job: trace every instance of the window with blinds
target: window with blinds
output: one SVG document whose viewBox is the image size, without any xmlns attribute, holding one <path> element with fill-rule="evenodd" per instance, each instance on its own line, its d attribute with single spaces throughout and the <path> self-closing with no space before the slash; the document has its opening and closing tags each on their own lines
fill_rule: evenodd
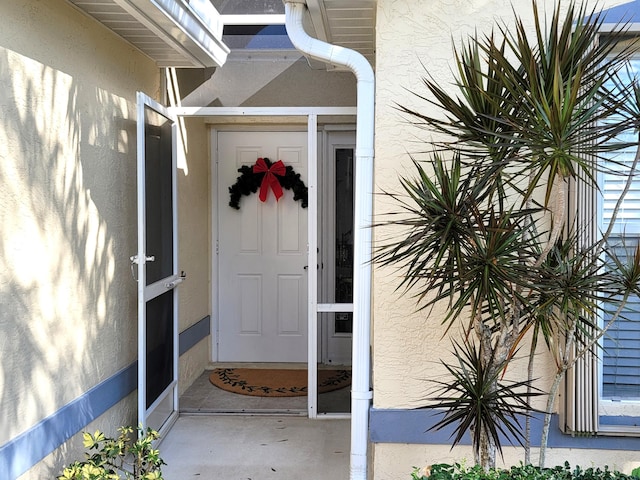
<svg viewBox="0 0 640 480">
<path fill-rule="evenodd" d="M 640 400 L 640 298 L 634 296 L 630 297 L 625 309 L 624 318 L 618 318 L 602 341 L 603 350 L 601 355 L 602 359 L 602 398 L 612 400 Z M 621 237 L 610 238 L 614 243 L 616 256 L 623 261 L 632 253 L 632 249 L 638 244 L 638 236 L 626 238 L 623 243 Z M 612 314 L 605 314 L 603 320 L 604 325 L 610 320 Z M 611 306 L 609 310 L 613 311 L 616 306 Z"/>
<path fill-rule="evenodd" d="M 584 355 L 576 359 L 574 364 L 567 372 L 563 386 L 564 394 L 559 410 L 559 424 L 562 431 L 575 435 L 640 435 L 639 407 L 640 403 L 640 297 L 629 297 L 623 317 L 619 317 L 601 341 L 595 355 Z M 614 210 L 627 183 L 629 168 L 633 163 L 637 151 L 634 147 L 611 154 L 604 161 L 597 175 L 599 190 L 595 190 L 585 183 L 577 182 L 568 197 L 570 219 L 576 226 L 579 246 L 589 246 L 606 231 L 613 217 Z M 623 262 L 631 254 L 640 241 L 640 173 L 632 181 L 631 186 L 619 208 L 609 239 L 609 244 L 618 259 Z M 637 52 L 637 57 L 631 61 L 628 78 L 640 78 L 640 35 L 630 35 L 619 41 L 617 48 L 631 48 Z M 619 305 L 603 304 L 605 313 L 599 321 L 605 326 Z M 623 142 L 637 142 L 638 131 L 629 130 L 616 139 Z M 617 88 L 611 84 L 610 89 Z"/>
<path fill-rule="evenodd" d="M 640 399 L 640 297 L 630 297 L 625 309 L 624 318 L 619 318 L 608 331 L 608 335 L 602 340 L 601 389 L 602 399 L 614 400 L 629 399 Z M 609 242 L 614 248 L 616 256 L 623 261 L 632 253 L 640 238 L 640 176 L 633 182 L 620 207 Z M 599 223 L 602 230 L 606 230 L 612 218 L 613 212 L 627 181 L 626 172 L 631 165 L 636 155 L 635 147 L 617 153 L 605 162 L 605 172 L 600 174 L 600 185 L 602 189 L 602 196 L 599 207 Z M 640 57 L 632 61 L 630 74 L 640 74 Z M 620 140 L 633 142 L 636 138 L 637 132 L 629 131 Z M 611 317 L 604 315 L 603 324 Z"/>
</svg>

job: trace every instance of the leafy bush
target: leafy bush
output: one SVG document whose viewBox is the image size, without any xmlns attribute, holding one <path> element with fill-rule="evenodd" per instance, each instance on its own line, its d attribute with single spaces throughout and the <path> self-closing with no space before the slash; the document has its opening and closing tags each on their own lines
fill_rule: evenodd
<svg viewBox="0 0 640 480">
<path fill-rule="evenodd" d="M 551 468 L 542 468 L 531 465 L 521 465 L 512 467 L 508 469 L 492 469 L 485 471 L 478 465 L 467 467 L 457 463 L 452 465 L 446 464 L 435 464 L 422 469 L 415 468 L 410 479 L 415 480 L 631 480 L 640 478 L 640 468 L 636 469 L 629 475 L 611 470 L 606 465 L 604 469 L 596 468 L 583 469 L 578 466 L 572 469 L 567 461 L 564 465 Z"/>
<path fill-rule="evenodd" d="M 159 451 L 153 447 L 153 443 L 159 436 L 157 432 L 149 428 L 145 432 L 141 427 L 135 428 L 136 436 L 133 427 L 119 427 L 119 437 L 115 438 L 106 437 L 102 432 L 97 431 L 93 434 L 83 432 L 83 444 L 88 451 L 86 455 L 86 460 L 81 462 L 77 461 L 64 469 L 58 480 L 163 480 L 161 468 L 165 463 L 159 456 Z"/>
</svg>

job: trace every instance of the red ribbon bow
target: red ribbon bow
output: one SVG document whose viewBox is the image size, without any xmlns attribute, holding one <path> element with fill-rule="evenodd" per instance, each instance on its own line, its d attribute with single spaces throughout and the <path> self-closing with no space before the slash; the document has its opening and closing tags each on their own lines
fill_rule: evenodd
<svg viewBox="0 0 640 480">
<path fill-rule="evenodd" d="M 265 202 L 268 194 L 269 187 L 270 187 L 278 201 L 283 195 L 282 188 L 279 181 L 274 175 L 284 176 L 286 172 L 286 168 L 280 159 L 269 167 L 263 158 L 258 158 L 255 165 L 253 167 L 253 174 L 257 173 L 266 172 L 261 183 L 259 197 L 262 202 Z"/>
</svg>

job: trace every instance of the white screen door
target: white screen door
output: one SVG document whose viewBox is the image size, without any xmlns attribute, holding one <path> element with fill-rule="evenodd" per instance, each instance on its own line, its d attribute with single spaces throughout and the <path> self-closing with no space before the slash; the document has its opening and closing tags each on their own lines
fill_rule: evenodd
<svg viewBox="0 0 640 480">
<path fill-rule="evenodd" d="M 150 427 L 163 434 L 177 418 L 178 407 L 177 382 L 178 368 L 177 295 L 176 286 L 183 278 L 178 273 L 177 249 L 176 166 L 176 122 L 164 107 L 142 93 L 138 93 L 137 177 L 138 199 L 138 254 L 131 259 L 137 266 L 138 292 L 138 412 L 139 422 L 144 428 Z"/>
<path fill-rule="evenodd" d="M 300 175 L 304 182 L 307 178 L 307 133 L 303 131 L 293 132 L 236 132 L 220 131 L 217 138 L 218 154 L 218 232 L 219 290 L 218 295 L 219 315 L 218 360 L 226 362 L 307 362 L 308 301 L 307 290 L 307 211 L 299 201 L 294 201 L 292 190 L 283 189 L 284 194 L 277 202 L 271 189 L 264 203 L 257 193 L 241 196 L 239 211 L 229 206 L 229 189 L 241 174 L 237 170 L 244 165 L 253 166 L 259 158 L 267 157 L 274 162 L 280 160 Z"/>
</svg>

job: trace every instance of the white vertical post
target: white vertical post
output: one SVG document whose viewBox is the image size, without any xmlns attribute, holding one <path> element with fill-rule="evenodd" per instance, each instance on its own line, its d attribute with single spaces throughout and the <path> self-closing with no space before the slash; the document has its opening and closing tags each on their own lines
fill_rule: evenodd
<svg viewBox="0 0 640 480">
<path fill-rule="evenodd" d="M 317 141 L 317 114 L 308 114 L 308 151 L 307 155 L 308 161 L 308 259 L 307 263 L 308 287 L 308 412 L 309 418 L 317 418 L 317 369 L 318 347 L 318 311 L 317 307 L 318 277 L 317 267 L 318 263 L 318 199 L 317 154 L 318 150 Z"/>
<path fill-rule="evenodd" d="M 373 146 L 374 112 L 374 85 L 372 76 L 364 80 L 358 77 L 358 103 L 355 162 L 354 239 L 354 269 L 353 292 L 354 309 L 352 362 L 354 366 L 353 371 L 351 431 L 351 449 L 350 480 L 365 480 L 367 476 L 367 458 L 369 415 L 370 404 L 373 396 L 370 385 L 370 344 L 371 326 L 372 250 L 374 151 Z"/>
</svg>

